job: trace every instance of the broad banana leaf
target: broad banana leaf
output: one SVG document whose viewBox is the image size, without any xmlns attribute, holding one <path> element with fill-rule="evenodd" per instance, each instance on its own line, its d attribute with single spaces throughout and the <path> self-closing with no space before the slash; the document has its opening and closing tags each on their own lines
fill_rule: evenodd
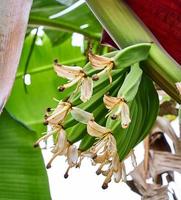
<svg viewBox="0 0 181 200">
<path fill-rule="evenodd" d="M 50 200 L 50 196 L 47 176 L 42 157 L 40 150 L 36 150 L 32 148 L 32 144 L 36 137 L 35 132 L 31 131 L 26 127 L 22 124 L 11 117 L 5 109 L 0 118 L 0 200 Z"/>
<path fill-rule="evenodd" d="M 62 16 L 55 18 L 51 18 L 53 15 L 58 13 L 67 8 L 67 6 L 61 1 L 58 2 L 54 0 L 34 0 L 30 16 L 29 23 L 29 27 L 31 28 L 35 27 L 44 26 L 46 32 L 51 38 L 54 45 L 54 41 L 61 42 L 61 37 L 73 32 L 81 33 L 82 34 L 89 38 L 96 39 L 94 40 L 99 40 L 101 36 L 101 27 L 100 25 L 94 16 L 85 3 L 84 3 L 75 9 Z M 72 3 L 74 3 L 73 0 Z"/>
</svg>

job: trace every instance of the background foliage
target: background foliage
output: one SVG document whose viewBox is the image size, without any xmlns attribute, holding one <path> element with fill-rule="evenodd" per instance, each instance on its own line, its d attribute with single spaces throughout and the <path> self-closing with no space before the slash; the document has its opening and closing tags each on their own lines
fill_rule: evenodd
<svg viewBox="0 0 181 200">
<path fill-rule="evenodd" d="M 0 124 L 0 139 L 1 143 L 0 147 L 1 151 L 0 160 L 0 199 L 32 199 L 36 200 L 45 199 L 50 199 L 48 180 L 42 157 L 40 151 L 32 148 L 34 143 L 39 135 L 45 130 L 43 123 L 44 114 L 47 106 L 55 107 L 56 103 L 53 98 L 61 99 L 66 95 L 72 91 L 70 89 L 61 95 L 56 88 L 64 81 L 56 77 L 52 64 L 55 58 L 60 60 L 62 64 L 71 65 L 84 65 L 86 60 L 86 49 L 90 41 L 92 41 L 94 50 L 102 51 L 102 49 L 97 49 L 97 44 L 101 34 L 101 27 L 93 15 L 88 8 L 85 3 L 66 15 L 55 19 L 49 19 L 49 16 L 57 13 L 71 5 L 76 1 L 50 0 L 34 0 L 30 15 L 26 36 L 19 66 L 11 95 L 6 106 L 7 110 L 1 115 Z M 72 35 L 75 31 L 84 35 L 84 49 L 81 50 L 80 46 L 72 46 Z M 31 85 L 26 85 L 24 81 L 24 75 L 29 74 L 31 78 Z M 81 29 L 80 25 L 88 24 L 87 29 Z M 43 25 L 43 34 L 39 31 Z"/>
<path fill-rule="evenodd" d="M 12 92 L 0 121 L 0 147 L 1 151 L 0 162 L 0 180 L 6 180 L 0 183 L 0 199 L 33 199 L 37 200 L 46 199 L 50 199 L 49 189 L 47 176 L 42 157 L 40 151 L 32 148 L 33 144 L 36 139 L 46 128 L 43 124 L 44 114 L 47 107 L 55 107 L 57 103 L 53 98 L 60 100 L 69 95 L 74 88 L 69 89 L 62 93 L 58 92 L 57 87 L 66 80 L 58 78 L 53 69 L 53 60 L 58 59 L 62 64 L 84 66 L 87 61 L 87 52 L 91 45 L 94 53 L 103 54 L 114 49 L 100 46 L 99 42 L 102 30 L 100 25 L 91 12 L 85 3 L 75 9 L 60 17 L 54 18 L 51 16 L 64 10 L 69 6 L 76 2 L 75 0 L 34 0 L 30 16 L 25 40 L 20 62 Z M 115 133 L 115 137 L 119 142 L 119 156 L 124 159 L 133 147 L 143 139 L 154 122 L 157 113 L 158 103 L 157 95 L 151 81 L 145 76 L 140 86 L 140 89 L 131 107 L 131 116 L 136 115 L 134 122 L 128 129 L 115 128 L 115 131 L 120 133 L 119 138 Z M 101 118 L 107 111 L 104 107 L 102 101 L 99 97 L 109 90 L 109 84 L 107 78 L 102 85 L 97 83 L 92 100 L 94 105 L 92 108 L 89 103 L 81 106 L 91 110 L 94 106 L 94 116 L 95 115 L 100 118 L 99 123 L 106 124 L 106 120 Z M 71 129 L 67 124 L 68 139 L 73 142 L 82 139 L 80 146 L 82 150 L 86 149 L 96 140 L 87 134 L 84 138 L 80 131 L 86 129 L 85 125 L 77 124 L 73 124 Z M 114 97 L 120 86 L 120 82 L 116 81 L 119 79 L 122 81 L 128 71 L 127 69 L 113 84 L 115 86 L 109 91 Z M 73 44 L 75 32 L 83 35 L 83 44 Z M 121 62 L 126 66 L 134 56 L 130 57 L 126 55 Z M 30 84 L 26 84 L 25 78 L 28 74 L 30 78 Z M 116 72 L 113 76 L 117 76 L 120 74 Z M 77 135 L 72 134 L 77 129 Z M 80 133 L 80 137 L 76 136 Z M 149 119 L 149 124 L 146 120 Z"/>
</svg>

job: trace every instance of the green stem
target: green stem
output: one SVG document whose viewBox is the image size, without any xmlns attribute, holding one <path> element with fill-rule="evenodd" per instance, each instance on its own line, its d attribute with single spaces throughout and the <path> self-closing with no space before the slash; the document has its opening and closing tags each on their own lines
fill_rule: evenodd
<svg viewBox="0 0 181 200">
<path fill-rule="evenodd" d="M 34 16 L 30 16 L 28 26 L 37 28 L 35 27 L 43 26 L 48 29 L 57 30 L 62 31 L 62 30 L 66 32 L 76 32 L 82 34 L 87 37 L 90 38 L 97 40 L 100 40 L 101 35 L 99 34 L 94 33 L 89 31 L 87 31 L 83 29 L 79 29 L 78 27 L 71 24 L 67 24 L 67 22 L 59 21 L 55 21 L 51 19 L 40 17 Z"/>
<path fill-rule="evenodd" d="M 92 0 L 86 0 L 87 4 L 95 15 L 114 41 L 120 48 L 124 48 L 131 45 L 144 42 L 148 42 L 153 43 L 152 47 L 151 47 L 149 56 L 147 60 L 142 63 L 142 67 L 145 72 L 164 90 L 172 97 L 178 102 L 181 103 L 181 99 L 176 88 L 175 83 L 181 81 L 181 68 L 178 63 L 175 62 L 161 46 L 152 34 L 137 17 L 124 2 L 123 0 L 106 0 L 102 1 Z"/>
<path fill-rule="evenodd" d="M 25 65 L 24 74 L 23 79 L 25 79 L 25 76 L 27 73 L 29 65 L 30 60 L 32 56 L 32 54 L 35 44 L 37 37 L 38 32 L 38 28 L 37 27 L 36 32 L 33 38 L 30 48 L 27 59 Z M 26 83 L 25 85 L 25 80 L 24 80 L 23 84 L 24 84 L 25 93 L 27 93 L 28 92 L 27 87 Z"/>
<path fill-rule="evenodd" d="M 33 69 L 28 71 L 28 75 L 29 73 L 30 75 L 42 72 L 49 70 L 53 70 L 53 68 L 52 64 L 44 66 L 43 66 L 36 68 Z M 70 60 L 61 62 L 63 63 L 61 64 L 67 65 L 71 65 L 69 64 L 81 62 L 86 60 L 86 58 L 84 57 L 79 57 L 81 58 L 77 58 Z M 21 78 L 22 78 L 22 77 L 24 74 L 24 72 L 20 72 L 16 74 L 16 79 Z"/>
</svg>

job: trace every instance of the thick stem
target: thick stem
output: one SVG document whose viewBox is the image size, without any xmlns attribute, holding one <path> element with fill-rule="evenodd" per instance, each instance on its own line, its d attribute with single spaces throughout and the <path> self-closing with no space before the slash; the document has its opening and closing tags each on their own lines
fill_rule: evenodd
<svg viewBox="0 0 181 200">
<path fill-rule="evenodd" d="M 176 88 L 175 83 L 181 81 L 181 69 L 178 63 L 173 60 L 161 46 L 152 34 L 144 25 L 134 14 L 124 2 L 123 0 L 107 0 L 101 1 L 91 0 L 87 0 L 86 2 L 95 15 L 117 45 L 121 48 L 127 47 L 127 46 L 143 42 L 149 42 L 154 43 L 151 48 L 149 57 L 146 61 L 142 63 L 143 70 L 163 89 L 178 102 L 181 103 L 181 99 Z"/>
<path fill-rule="evenodd" d="M 27 25 L 29 14 L 32 2 L 32 0 L 1 0 L 0 13 L 0 114 L 5 104 L 8 97 L 13 84 L 20 57 Z"/>
</svg>

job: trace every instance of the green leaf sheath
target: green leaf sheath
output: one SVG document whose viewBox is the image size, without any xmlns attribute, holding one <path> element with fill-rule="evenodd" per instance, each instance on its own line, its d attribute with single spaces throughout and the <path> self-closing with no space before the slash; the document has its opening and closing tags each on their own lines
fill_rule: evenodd
<svg viewBox="0 0 181 200">
<path fill-rule="evenodd" d="M 141 43 L 139 44 L 132 45 L 130 46 L 125 48 L 120 51 L 114 56 L 113 60 L 115 64 L 116 68 L 122 68 L 127 67 L 134 64 L 147 59 L 151 47 L 151 43 Z"/>
<path fill-rule="evenodd" d="M 0 200 L 49 200 L 51 199 L 49 191 L 48 180 L 42 156 L 40 150 L 32 148 L 32 145 L 36 138 L 35 133 L 31 131 L 26 127 L 14 119 L 4 110 L 4 111 L 0 118 Z"/>
<path fill-rule="evenodd" d="M 143 77 L 143 83 L 140 88 L 141 95 L 141 99 L 142 105 L 146 104 L 146 108 L 144 111 L 144 112 L 146 111 L 146 117 L 142 120 L 144 120 L 143 123 L 144 124 L 142 128 L 142 136 L 137 143 L 137 144 L 143 140 L 145 135 L 149 133 L 150 129 L 155 121 L 158 114 L 159 106 L 159 102 L 158 95 L 151 80 L 150 81 L 148 77 Z M 146 102 L 145 100 L 145 95 L 149 96 L 149 97 Z M 148 78 L 148 82 L 147 80 Z M 146 83 L 146 87 L 145 85 Z"/>
<path fill-rule="evenodd" d="M 114 41 L 120 48 L 124 48 L 132 45 L 144 42 L 148 43 L 152 43 L 148 58 L 148 59 L 144 61 L 141 65 L 144 71 L 164 90 L 173 98 L 178 102 L 181 103 L 181 98 L 178 93 L 176 88 L 175 83 L 181 81 L 181 68 L 179 64 L 175 62 L 161 46 L 152 34 L 144 25 L 135 15 L 129 8 L 123 0 L 111 0 L 113 1 L 107 0 L 102 1 L 90 0 L 85 0 L 90 8 L 104 28 L 110 35 Z"/>
<path fill-rule="evenodd" d="M 139 68 L 139 64 L 134 64 L 133 66 L 132 64 L 130 71 L 127 75 L 119 91 L 117 96 L 120 97 L 122 97 L 128 102 L 132 101 L 136 95 L 138 91 L 139 83 L 140 85 L 142 75 L 142 71 L 140 67 Z"/>
<path fill-rule="evenodd" d="M 140 142 L 144 139 L 149 132 L 155 121 L 157 116 L 159 107 L 159 103 L 158 96 L 151 80 L 145 75 L 142 78 L 139 88 L 138 92 L 133 100 L 129 103 L 131 118 L 131 122 L 128 128 L 127 129 L 123 129 L 119 123 L 115 122 L 112 123 L 117 123 L 113 126 L 112 124 L 113 129 L 113 133 L 116 139 L 117 143 L 118 152 L 120 157 L 120 159 L 124 159 L 131 150 Z"/>
<path fill-rule="evenodd" d="M 118 120 L 112 120 L 109 116 L 106 120 L 102 118 L 98 118 L 98 120 L 95 120 L 100 124 L 102 124 L 102 120 L 105 120 L 106 124 L 106 127 L 110 128 L 116 140 L 118 152 L 120 159 L 120 160 L 124 160 L 129 153 L 138 143 L 144 139 L 153 125 L 154 122 L 157 116 L 159 105 L 158 96 L 151 80 L 145 75 L 141 78 L 141 82 L 139 86 L 138 91 L 134 99 L 131 101 L 129 103 L 131 122 L 128 128 L 124 130 L 121 126 L 121 122 Z M 95 141 L 95 138 L 90 136 L 86 134 L 83 135 L 86 135 L 82 138 L 81 143 L 79 148 L 82 150 L 86 150 L 92 146 Z M 117 94 L 117 93 L 116 89 L 113 95 L 113 96 Z M 85 128 L 85 133 L 86 131 L 86 126 Z M 122 83 L 119 84 L 122 85 Z"/>
<path fill-rule="evenodd" d="M 101 90 L 101 91 L 93 96 L 91 101 L 86 102 L 88 103 L 83 103 L 80 107 L 85 110 L 93 113 L 95 118 L 96 122 L 100 123 L 103 125 L 105 125 L 106 120 L 105 116 L 107 112 L 107 110 L 104 105 L 103 102 L 102 96 L 107 92 L 108 92 L 109 90 L 110 94 L 116 95 L 117 92 L 119 88 L 120 84 L 122 84 L 123 80 L 123 76 L 120 76 L 120 78 L 116 80 L 111 84 L 113 85 L 109 85 Z M 67 128 L 68 136 L 68 140 L 73 143 L 74 142 L 76 142 L 84 137 L 87 133 L 86 126 L 81 124 L 81 125 L 70 116 L 69 117 L 69 121 L 65 124 L 65 128 Z M 72 126 L 71 128 L 69 127 Z"/>
</svg>

